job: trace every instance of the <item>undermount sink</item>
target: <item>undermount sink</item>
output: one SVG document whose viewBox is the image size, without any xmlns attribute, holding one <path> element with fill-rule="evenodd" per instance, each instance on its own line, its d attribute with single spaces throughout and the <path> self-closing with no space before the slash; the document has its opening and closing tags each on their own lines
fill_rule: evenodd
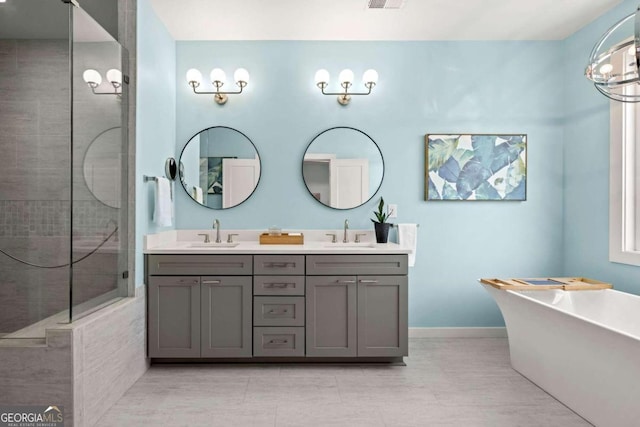
<svg viewBox="0 0 640 427">
<path fill-rule="evenodd" d="M 232 248 L 238 246 L 239 244 L 238 242 L 228 243 L 227 242 L 217 243 L 212 242 L 210 243 L 205 243 L 199 242 L 201 243 L 192 243 L 187 246 L 190 248 L 205 248 L 209 249 L 228 248 Z"/>
<path fill-rule="evenodd" d="M 356 248 L 361 249 L 372 249 L 376 247 L 375 243 L 369 243 L 328 243 L 323 246 L 327 248 L 340 249 L 352 249 Z"/>
</svg>

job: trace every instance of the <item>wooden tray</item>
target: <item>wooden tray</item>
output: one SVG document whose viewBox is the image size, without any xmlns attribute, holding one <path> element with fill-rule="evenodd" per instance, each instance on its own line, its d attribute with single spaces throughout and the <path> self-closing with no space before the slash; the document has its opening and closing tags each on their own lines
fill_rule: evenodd
<svg viewBox="0 0 640 427">
<path fill-rule="evenodd" d="M 304 244 L 304 236 L 301 232 L 299 235 L 290 235 L 287 233 L 283 233 L 277 236 L 273 235 L 269 235 L 268 233 L 264 233 L 259 236 L 259 244 L 271 244 L 294 245 L 300 245 Z"/>
<path fill-rule="evenodd" d="M 567 277 L 559 278 L 542 278 L 488 279 L 486 278 L 480 279 L 481 283 L 487 284 L 501 290 L 541 290 L 558 289 L 570 291 L 577 290 L 587 290 L 610 289 L 614 287 L 611 284 L 583 277 Z"/>
</svg>

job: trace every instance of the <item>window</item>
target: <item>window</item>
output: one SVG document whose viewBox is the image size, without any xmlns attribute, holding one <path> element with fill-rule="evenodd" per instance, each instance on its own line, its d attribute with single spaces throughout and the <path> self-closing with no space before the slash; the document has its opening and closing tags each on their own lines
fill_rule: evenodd
<svg viewBox="0 0 640 427">
<path fill-rule="evenodd" d="M 633 103 L 611 102 L 610 151 L 610 202 L 609 257 L 610 261 L 640 266 L 640 103 Z"/>
</svg>

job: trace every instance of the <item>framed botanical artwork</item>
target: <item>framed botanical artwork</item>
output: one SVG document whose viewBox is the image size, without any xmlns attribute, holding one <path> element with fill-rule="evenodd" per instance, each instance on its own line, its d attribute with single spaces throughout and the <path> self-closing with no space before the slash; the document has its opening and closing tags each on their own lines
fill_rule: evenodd
<svg viewBox="0 0 640 427">
<path fill-rule="evenodd" d="M 526 200 L 527 134 L 426 134 L 425 139 L 425 201 L 440 200 L 482 200 L 495 201 L 499 200 L 522 201 Z"/>
</svg>

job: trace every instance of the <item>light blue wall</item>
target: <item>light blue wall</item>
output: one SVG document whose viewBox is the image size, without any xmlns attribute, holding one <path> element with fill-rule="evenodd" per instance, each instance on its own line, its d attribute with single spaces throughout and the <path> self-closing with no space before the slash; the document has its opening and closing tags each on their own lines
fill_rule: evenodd
<svg viewBox="0 0 640 427">
<path fill-rule="evenodd" d="M 564 191 L 565 275 L 582 275 L 612 282 L 617 289 L 640 294 L 639 267 L 608 262 L 609 236 L 609 100 L 600 94 L 584 76 L 584 71 L 591 49 L 608 28 L 636 9 L 638 2 L 626 1 L 567 39 L 563 42 L 565 55 L 565 82 L 566 86 L 565 107 L 566 112 L 564 168 L 565 178 Z"/>
<path fill-rule="evenodd" d="M 189 138 L 203 128 L 220 125 L 237 128 L 253 140 L 262 158 L 262 176 L 257 190 L 251 198 L 236 208 L 218 212 L 199 206 L 181 190 L 177 192 L 177 228 L 210 228 L 213 218 L 220 218 L 223 228 L 266 228 L 274 224 L 287 228 L 340 228 L 347 217 L 353 228 L 372 229 L 370 219 L 379 197 L 358 209 L 343 211 L 327 208 L 313 199 L 301 179 L 301 161 L 307 145 L 317 133 L 332 126 L 350 126 L 363 130 L 378 143 L 386 161 L 385 179 L 378 195 L 399 206 L 399 222 L 420 222 L 417 266 L 410 270 L 410 325 L 415 326 L 501 326 L 502 318 L 491 298 L 477 283 L 476 278 L 562 274 L 563 268 L 563 120 L 563 81 L 557 71 L 563 62 L 562 42 L 177 42 L 176 146 L 174 152 L 177 156 Z M 528 133 L 528 198 L 527 202 L 424 202 L 424 135 L 428 133 L 461 133 Z M 347 108 L 339 106 L 334 96 L 322 96 L 312 80 L 317 69 L 328 68 L 334 81 L 340 69 L 349 67 L 360 77 L 366 68 L 377 68 L 381 80 L 371 96 L 355 97 Z M 213 67 L 222 67 L 230 78 L 236 66 L 248 68 L 252 81 L 241 96 L 230 96 L 226 106 L 218 106 L 210 96 L 194 95 L 185 80 L 186 70 L 193 67 L 200 69 L 205 77 Z M 153 110 L 140 112 L 153 117 L 157 125 L 168 123 L 167 114 Z M 147 169 L 161 167 L 160 159 L 144 159 Z M 141 138 L 140 143 L 151 149 L 157 141 Z M 160 72 L 155 72 L 151 83 L 157 91 Z M 159 50 L 157 37 L 151 37 L 154 45 L 140 48 Z"/>
<path fill-rule="evenodd" d="M 158 232 L 168 228 L 158 227 L 152 223 L 154 200 L 154 184 L 142 182 L 142 175 L 164 176 L 164 164 L 167 157 L 174 155 L 175 147 L 176 118 L 175 109 L 176 104 L 175 91 L 176 86 L 175 61 L 176 49 L 174 41 L 151 7 L 149 0 L 138 0 L 137 19 L 137 101 L 136 158 L 136 284 L 141 285 L 144 281 L 143 276 L 144 268 L 142 250 L 142 238 L 145 234 Z M 174 186 L 174 193 L 180 189 Z"/>
</svg>

